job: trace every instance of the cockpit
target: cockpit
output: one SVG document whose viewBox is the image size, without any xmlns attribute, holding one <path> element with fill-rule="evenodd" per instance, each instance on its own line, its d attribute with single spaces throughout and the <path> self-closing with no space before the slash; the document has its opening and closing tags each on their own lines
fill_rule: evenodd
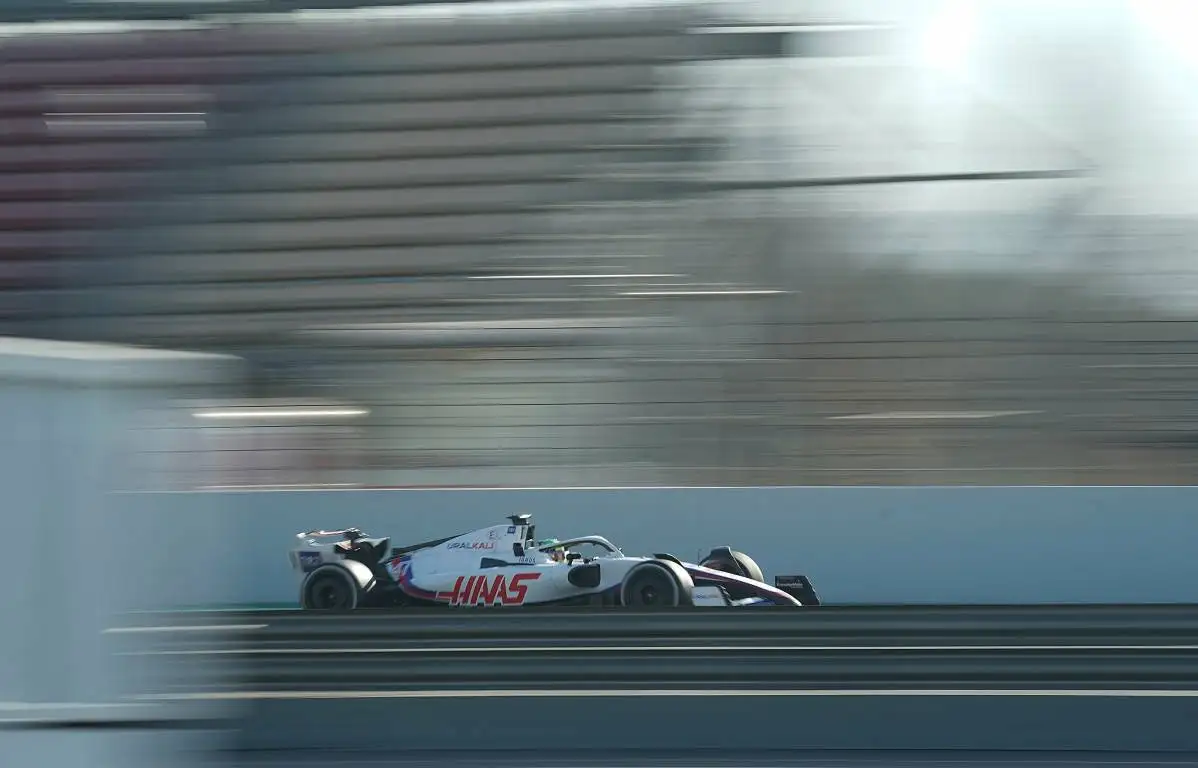
<svg viewBox="0 0 1198 768">
<path fill-rule="evenodd" d="M 596 559 L 611 557 L 621 557 L 622 553 L 613 543 L 601 536 L 585 536 L 563 540 L 549 539 L 535 543 L 535 550 L 546 554 L 555 562 L 563 562 L 571 564 L 580 561 L 584 563 L 588 563 Z"/>
<path fill-rule="evenodd" d="M 564 540 L 552 539 L 536 539 L 536 527 L 529 514 L 520 514 L 507 517 L 511 524 L 524 529 L 523 542 L 513 544 L 513 553 L 520 558 L 541 555 L 550 561 L 571 564 L 579 561 L 586 563 L 602 558 L 623 556 L 621 550 L 605 537 L 594 535 L 576 537 Z"/>
</svg>

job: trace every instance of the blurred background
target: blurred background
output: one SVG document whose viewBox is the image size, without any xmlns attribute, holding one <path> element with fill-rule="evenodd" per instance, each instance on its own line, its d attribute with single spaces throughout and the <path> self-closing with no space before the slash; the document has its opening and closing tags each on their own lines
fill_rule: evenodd
<svg viewBox="0 0 1198 768">
<path fill-rule="evenodd" d="M 1198 10 L 1185 0 L 957 0 L 904 3 L 795 0 L 393 3 L 387 8 L 277 0 L 173 3 L 8 0 L 0 15 L 0 335 L 123 343 L 238 355 L 249 362 L 249 386 L 184 399 L 144 428 L 170 434 L 141 456 L 143 490 L 281 487 L 957 484 L 1189 484 L 1198 456 L 1197 350 L 1198 64 L 1189 33 Z"/>
</svg>

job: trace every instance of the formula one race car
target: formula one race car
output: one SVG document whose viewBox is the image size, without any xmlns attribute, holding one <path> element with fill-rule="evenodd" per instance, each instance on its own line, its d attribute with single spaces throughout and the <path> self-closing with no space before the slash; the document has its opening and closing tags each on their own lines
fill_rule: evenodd
<svg viewBox="0 0 1198 768">
<path fill-rule="evenodd" d="M 290 553 L 290 561 L 300 580 L 300 604 L 303 609 L 327 610 L 411 606 L 617 606 L 640 607 L 725 606 L 818 606 L 819 599 L 805 576 L 778 576 L 773 585 L 766 583 L 758 565 L 746 555 L 726 547 L 715 548 L 698 564 L 686 563 L 667 553 L 646 557 L 627 556 L 604 537 L 591 535 L 563 540 L 537 540 L 530 515 L 514 515 L 508 523 L 409 546 L 390 548 L 390 538 L 370 538 L 357 529 L 297 533 L 304 544 Z M 589 557 L 578 550 L 595 550 Z"/>
</svg>

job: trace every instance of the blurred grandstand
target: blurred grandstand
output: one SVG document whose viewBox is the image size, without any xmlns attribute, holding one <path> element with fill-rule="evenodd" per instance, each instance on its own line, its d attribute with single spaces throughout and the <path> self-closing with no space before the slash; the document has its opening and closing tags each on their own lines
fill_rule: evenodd
<svg viewBox="0 0 1198 768">
<path fill-rule="evenodd" d="M 911 19 L 881 8 L 851 17 L 806 6 L 805 17 L 767 28 L 742 5 L 650 2 L 476 3 L 351 11 L 81 24 L 44 31 L 10 28 L 1 51 L 5 88 L 0 95 L 0 247 L 5 257 L 1 307 L 5 333 L 233 351 L 254 363 L 254 389 L 219 402 L 188 403 L 175 423 L 202 438 L 182 460 L 181 486 L 1089 483 L 1190 482 L 1192 308 L 1160 299 L 1192 276 L 1192 265 L 1164 275 L 1163 256 L 1192 247 L 1196 228 L 1190 215 L 1127 215 L 1097 170 L 1092 148 L 1001 106 L 1004 100 L 904 57 Z"/>
</svg>

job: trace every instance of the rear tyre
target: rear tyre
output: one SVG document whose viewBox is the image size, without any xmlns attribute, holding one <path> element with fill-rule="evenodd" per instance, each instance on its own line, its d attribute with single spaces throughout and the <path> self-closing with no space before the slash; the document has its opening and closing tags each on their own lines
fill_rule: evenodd
<svg viewBox="0 0 1198 768">
<path fill-rule="evenodd" d="M 340 610 L 355 610 L 359 605 L 363 596 L 360 588 L 348 573 L 339 569 L 328 569 L 312 575 L 304 584 L 301 597 L 301 604 L 304 609 L 333 611 Z"/>
<path fill-rule="evenodd" d="M 693 604 L 692 590 L 693 583 L 686 572 L 670 563 L 658 561 L 649 561 L 635 567 L 625 576 L 621 588 L 621 602 L 625 607 L 648 608 L 672 608 Z"/>
</svg>

